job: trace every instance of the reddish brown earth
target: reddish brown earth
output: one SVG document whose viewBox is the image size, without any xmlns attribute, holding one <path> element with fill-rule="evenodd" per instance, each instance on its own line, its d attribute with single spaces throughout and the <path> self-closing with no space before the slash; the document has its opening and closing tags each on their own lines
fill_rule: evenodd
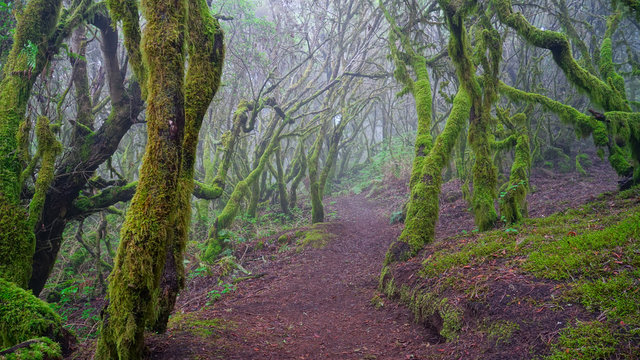
<svg viewBox="0 0 640 360">
<path fill-rule="evenodd" d="M 156 336 L 149 343 L 152 359 L 218 358 L 237 359 L 398 359 L 423 358 L 427 345 L 438 340 L 414 322 L 405 309 L 394 304 L 385 304 L 384 310 L 376 310 L 370 302 L 375 293 L 382 261 L 390 240 L 397 236 L 397 231 L 371 202 L 360 196 L 336 199 L 334 206 L 338 211 L 340 220 L 326 225 L 328 231 L 338 236 L 322 249 L 308 248 L 299 253 L 293 251 L 257 270 L 267 274 L 259 278 L 241 282 L 231 296 L 223 298 L 201 314 L 204 318 L 222 318 L 234 325 L 220 334 L 215 334 L 210 338 L 197 338 L 190 334 L 171 332 L 164 336 Z"/>
<path fill-rule="evenodd" d="M 384 306 L 377 310 L 370 302 L 377 293 L 378 278 L 386 249 L 402 228 L 402 224 L 389 225 L 389 214 L 399 209 L 406 196 L 406 182 L 398 182 L 370 200 L 363 195 L 329 199 L 327 213 L 337 211 L 337 219 L 325 225 L 327 231 L 336 235 L 324 248 L 316 249 L 309 247 L 300 252 L 292 250 L 281 253 L 276 251 L 280 246 L 274 239 L 261 251 L 248 248 L 236 255 L 255 277 L 239 282 L 233 291 L 224 294 L 212 305 L 207 305 L 210 289 L 221 289 L 214 276 L 195 277 L 189 281 L 188 287 L 178 300 L 176 318 L 186 314 L 186 320 L 173 322 L 165 335 L 146 335 L 150 359 L 388 359 L 483 358 L 472 349 L 453 349 L 455 345 L 442 343 L 438 333 L 413 322 L 413 315 L 402 305 L 384 298 Z M 570 174 L 558 175 L 543 170 L 532 173 L 532 184 L 535 190 L 529 197 L 531 216 L 542 216 L 587 202 L 598 194 L 616 189 L 615 175 L 605 162 L 596 162 L 587 177 Z M 473 220 L 460 191 L 460 183 L 448 182 L 443 189 L 438 239 L 474 229 Z M 89 358 L 91 344 L 86 344 L 73 358 Z M 516 281 L 515 274 L 497 272 L 493 275 Z M 518 279 L 522 292 L 531 292 L 525 279 Z M 540 291 L 553 292 L 551 284 Z"/>
</svg>

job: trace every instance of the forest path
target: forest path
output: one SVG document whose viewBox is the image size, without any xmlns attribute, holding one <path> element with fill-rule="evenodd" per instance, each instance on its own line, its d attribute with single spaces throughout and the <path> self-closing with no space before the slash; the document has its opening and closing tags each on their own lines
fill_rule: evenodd
<svg viewBox="0 0 640 360">
<path fill-rule="evenodd" d="M 277 254 L 267 262 L 258 253 L 246 266 L 256 274 L 265 275 L 240 282 L 235 290 L 225 294 L 212 306 L 205 306 L 213 277 L 195 277 L 179 298 L 173 322 L 166 334 L 147 336 L 150 359 L 429 359 L 442 352 L 447 344 L 437 345 L 438 337 L 429 330 L 413 322 L 411 313 L 406 308 L 384 298 L 384 308 L 378 310 L 370 303 L 377 290 L 378 278 L 386 250 L 402 229 L 402 225 L 389 225 L 388 214 L 400 208 L 406 196 L 406 184 L 402 183 L 378 195 L 379 202 L 370 201 L 362 194 L 325 200 L 326 212 L 337 211 L 338 219 L 323 226 L 337 236 L 322 249 L 309 247 L 300 252 L 292 251 Z M 541 217 L 594 200 L 597 194 L 615 190 L 617 177 L 606 162 L 594 158 L 594 165 L 588 169 L 589 176 L 553 173 L 547 170 L 533 171 L 531 178 L 533 192 L 528 196 L 530 216 Z M 443 184 L 441 208 L 436 237 L 443 238 L 474 229 L 473 219 L 463 198 L 459 180 Z M 278 244 L 275 249 L 262 251 L 265 257 L 275 254 Z"/>
<path fill-rule="evenodd" d="M 377 310 L 370 302 L 376 291 L 381 265 L 390 242 L 398 236 L 398 228 L 391 226 L 378 207 L 361 195 L 333 199 L 335 203 L 330 207 L 337 209 L 338 220 L 325 224 L 327 231 L 337 235 L 323 249 L 306 248 L 300 253 L 290 252 L 285 256 L 279 256 L 260 271 L 266 271 L 266 276 L 240 282 L 235 291 L 225 295 L 211 307 L 206 307 L 197 313 L 199 324 L 213 325 L 212 332 L 196 335 L 188 329 L 170 329 L 169 334 L 150 340 L 151 358 L 156 359 L 341 359 L 403 359 L 422 358 L 428 343 L 436 341 L 423 327 L 414 323 L 406 309 L 385 301 L 383 310 Z M 209 323 L 204 319 L 225 319 Z"/>
</svg>

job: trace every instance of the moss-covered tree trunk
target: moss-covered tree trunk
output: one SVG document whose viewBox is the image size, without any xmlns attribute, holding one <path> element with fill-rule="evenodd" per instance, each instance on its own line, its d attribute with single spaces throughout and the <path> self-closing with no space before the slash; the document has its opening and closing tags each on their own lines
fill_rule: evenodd
<svg viewBox="0 0 640 360">
<path fill-rule="evenodd" d="M 425 56 L 416 53 L 410 39 L 397 24 L 395 20 L 380 1 L 384 14 L 391 27 L 389 33 L 389 40 L 391 53 L 395 66 L 394 77 L 404 86 L 403 93 L 409 93 L 414 97 L 417 119 L 417 129 L 414 147 L 415 154 L 410 181 L 410 190 L 420 180 L 423 158 L 429 153 L 433 141 L 431 133 L 432 107 L 431 84 Z M 407 67 L 411 68 L 415 75 L 415 80 L 409 75 Z M 400 43 L 400 48 L 396 47 L 396 42 Z"/>
<path fill-rule="evenodd" d="M 189 64 L 185 84 L 185 126 L 182 161 L 178 186 L 177 213 L 170 228 L 165 265 L 157 299 L 157 316 L 152 328 L 158 332 L 164 332 L 170 314 L 173 310 L 178 293 L 184 285 L 184 269 L 183 264 L 184 250 L 187 242 L 191 217 L 191 200 L 194 184 L 194 169 L 199 133 L 205 113 L 219 87 L 224 54 L 223 35 L 218 22 L 211 14 L 205 0 L 188 0 L 188 43 Z"/>
<path fill-rule="evenodd" d="M 424 245 L 433 241 L 439 212 L 439 196 L 441 189 L 443 168 L 448 164 L 450 155 L 469 116 L 472 111 L 472 99 L 468 88 L 462 79 L 471 75 L 473 68 L 469 60 L 470 47 L 468 43 L 466 31 L 463 26 L 457 27 L 450 27 L 451 32 L 449 44 L 449 55 L 454 62 L 461 85 L 454 99 L 453 107 L 442 133 L 437 137 L 434 145 L 419 164 L 419 168 L 413 168 L 412 172 L 417 174 L 415 182 L 411 188 L 411 195 L 407 208 L 407 214 L 403 231 L 396 242 L 391 245 L 385 260 L 386 264 L 395 261 L 402 261 L 415 254 L 424 247 Z M 430 131 L 429 128 L 422 131 Z"/>
<path fill-rule="evenodd" d="M 0 84 L 0 256 L 3 260 L 0 264 L 0 277 L 13 282 L 25 288 L 32 273 L 32 259 L 35 249 L 35 235 L 27 220 L 27 214 L 20 203 L 21 181 L 21 173 L 28 160 L 28 127 L 24 126 L 26 106 L 35 80 L 46 64 L 46 52 L 49 38 L 55 29 L 62 2 L 58 0 L 37 0 L 29 2 L 18 22 L 14 37 L 13 47 L 3 68 L 3 78 Z M 25 50 L 29 43 L 38 48 L 35 54 Z"/>
<path fill-rule="evenodd" d="M 278 193 L 281 210 L 285 215 L 290 216 L 291 212 L 289 208 L 289 203 L 286 186 L 281 156 L 281 150 L 277 148 L 276 153 L 276 173 L 278 188 Z"/>
<path fill-rule="evenodd" d="M 501 191 L 500 206 L 500 214 L 506 223 L 516 223 L 528 216 L 527 202 L 526 198 L 529 188 L 529 172 L 531 164 L 529 137 L 527 134 L 519 134 L 516 140 L 514 161 L 511 168 L 509 182 L 505 184 L 506 188 Z"/>
<path fill-rule="evenodd" d="M 143 35 L 143 59 L 148 73 L 147 92 L 147 125 L 148 141 L 140 173 L 140 180 L 121 231 L 121 239 L 110 280 L 108 295 L 109 303 L 103 314 L 102 328 L 95 359 L 142 359 L 144 345 L 143 334 L 146 325 L 153 321 L 156 316 L 154 301 L 163 271 L 167 252 L 167 240 L 174 235 L 170 228 L 176 222 L 178 202 L 179 174 L 181 169 L 182 147 L 185 124 L 185 103 L 183 90 L 185 57 L 185 30 L 187 14 L 187 4 L 185 0 L 142 0 L 141 7 L 147 21 Z"/>
<path fill-rule="evenodd" d="M 69 345 L 73 339 L 63 327 L 59 316 L 44 302 L 33 296 L 31 292 L 24 290 L 32 274 L 32 260 L 35 249 L 34 228 L 41 216 L 44 205 L 44 198 L 54 175 L 54 162 L 61 148 L 50 128 L 47 117 L 39 117 L 36 126 L 38 149 L 34 159 L 29 159 L 28 148 L 29 123 L 25 119 L 26 106 L 35 80 L 44 68 L 48 58 L 52 56 L 47 50 L 48 42 L 55 30 L 62 2 L 58 0 L 35 0 L 28 3 L 18 22 L 14 36 L 12 49 L 3 68 L 3 75 L 0 84 L 0 259 L 0 348 L 10 347 L 33 338 L 48 337 L 57 343 L 41 338 L 43 348 L 53 358 L 69 352 Z M 35 186 L 35 192 L 27 212 L 21 203 L 20 198 L 24 178 L 23 167 L 31 163 L 27 169 L 32 169 L 39 158 L 41 166 Z"/>
<path fill-rule="evenodd" d="M 289 190 L 289 198 L 290 206 L 296 207 L 297 199 L 297 189 L 299 185 L 302 180 L 306 175 L 307 167 L 307 161 L 305 152 L 303 144 L 305 139 L 300 139 L 300 144 L 298 148 L 298 155 L 296 159 L 298 166 L 298 170 L 291 182 Z"/>
<path fill-rule="evenodd" d="M 448 163 L 450 155 L 462 129 L 465 124 L 471 110 L 471 99 L 465 88 L 461 86 L 454 99 L 453 108 L 448 118 L 443 132 L 439 134 L 431 150 L 423 160 L 420 169 L 421 177 L 411 190 L 411 196 L 407 208 L 407 212 L 404 229 L 397 241 L 390 247 L 385 260 L 386 264 L 395 261 L 402 261 L 415 254 L 427 244 L 433 241 L 435 237 L 435 228 L 439 214 L 439 199 L 442 181 L 442 171 Z"/>
<path fill-rule="evenodd" d="M 312 150 L 308 160 L 308 168 L 310 187 L 310 199 L 312 207 L 311 221 L 313 224 L 325 221 L 324 220 L 324 212 L 322 200 L 322 188 L 320 187 L 319 176 L 319 169 L 320 155 L 328 125 L 328 119 L 324 119 L 322 125 L 318 131 L 317 135 L 311 150 Z"/>
</svg>

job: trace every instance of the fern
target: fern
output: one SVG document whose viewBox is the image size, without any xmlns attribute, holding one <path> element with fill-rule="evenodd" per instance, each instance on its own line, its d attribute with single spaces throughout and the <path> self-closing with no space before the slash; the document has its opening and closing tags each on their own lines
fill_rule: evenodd
<svg viewBox="0 0 640 360">
<path fill-rule="evenodd" d="M 27 65 L 30 70 L 33 70 L 36 66 L 37 57 L 38 53 L 38 49 L 37 45 L 28 40 L 23 49 L 22 52 L 26 55 L 27 59 Z"/>
</svg>

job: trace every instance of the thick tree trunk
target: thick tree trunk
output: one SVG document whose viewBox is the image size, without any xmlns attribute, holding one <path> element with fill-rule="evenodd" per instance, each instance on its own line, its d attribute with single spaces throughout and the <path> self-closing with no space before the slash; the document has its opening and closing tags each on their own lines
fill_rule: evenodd
<svg viewBox="0 0 640 360">
<path fill-rule="evenodd" d="M 212 17 L 205 0 L 188 0 L 188 15 L 189 19 L 188 30 L 189 66 L 185 84 L 185 132 L 183 144 L 183 156 L 178 186 L 177 213 L 170 228 L 165 265 L 157 299 L 157 317 L 151 327 L 158 332 L 165 332 L 169 316 L 173 310 L 178 293 L 184 285 L 185 278 L 183 262 L 184 252 L 188 238 L 191 216 L 191 200 L 194 184 L 194 169 L 199 133 L 204 116 L 220 84 L 224 52 L 223 35 L 217 20 Z"/>
<path fill-rule="evenodd" d="M 18 23 L 15 33 L 13 47 L 3 68 L 4 75 L 0 86 L 0 256 L 4 260 L 0 264 L 0 276 L 25 288 L 31 276 L 35 240 L 33 229 L 29 226 L 24 209 L 20 202 L 20 193 L 22 185 L 20 181 L 23 167 L 28 160 L 28 128 L 25 124 L 24 116 L 31 89 L 38 75 L 44 68 L 46 62 L 47 40 L 55 29 L 62 2 L 58 0 L 39 0 L 29 2 Z M 34 60 L 22 50 L 29 43 L 37 45 L 37 53 Z"/>
<path fill-rule="evenodd" d="M 386 264 L 396 261 L 402 261 L 414 255 L 426 245 L 435 239 L 435 228 L 439 213 L 439 197 L 441 189 L 443 168 L 449 163 L 450 156 L 462 130 L 471 110 L 471 99 L 465 88 L 461 86 L 454 99 L 453 108 L 443 131 L 437 138 L 431 150 L 423 160 L 421 164 L 422 169 L 413 169 L 421 173 L 420 180 L 411 188 L 411 196 L 407 208 L 407 212 L 404 229 L 397 241 L 390 247 L 385 260 Z"/>
<path fill-rule="evenodd" d="M 156 318 L 156 310 L 153 305 L 165 264 L 169 239 L 173 236 L 172 226 L 178 214 L 179 198 L 179 179 L 181 168 L 183 139 L 185 127 L 185 101 L 183 92 L 185 56 L 185 31 L 187 15 L 187 5 L 185 0 L 142 0 L 142 10 L 147 20 L 142 41 L 148 78 L 147 118 L 148 140 L 140 173 L 140 180 L 121 231 L 121 239 L 109 285 L 109 303 L 103 313 L 103 322 L 95 356 L 96 359 L 142 359 L 144 344 L 143 335 L 145 326 Z"/>
</svg>

